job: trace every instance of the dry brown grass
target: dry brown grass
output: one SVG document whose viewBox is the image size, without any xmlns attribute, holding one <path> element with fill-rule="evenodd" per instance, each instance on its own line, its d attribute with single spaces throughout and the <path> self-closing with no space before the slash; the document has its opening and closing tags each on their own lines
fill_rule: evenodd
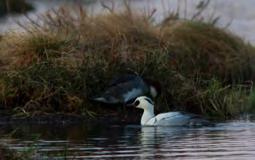
<svg viewBox="0 0 255 160">
<path fill-rule="evenodd" d="M 161 106 L 187 106 L 179 109 L 221 117 L 231 117 L 244 111 L 239 106 L 243 105 L 247 94 L 245 89 L 240 88 L 239 84 L 254 80 L 254 47 L 245 43 L 239 38 L 224 30 L 200 21 L 179 20 L 175 18 L 164 20 L 164 23 L 156 24 L 152 21 L 152 14 L 145 14 L 134 11 L 128 7 L 122 12 L 112 12 L 102 15 L 89 15 L 84 9 L 73 11 L 63 8 L 48 13 L 41 17 L 42 23 L 32 21 L 23 33 L 12 33 L 5 35 L 0 44 L 1 61 L 6 62 L 2 67 L 4 72 L 1 81 L 1 103 L 5 106 L 17 107 L 28 113 L 37 111 L 50 112 L 69 112 L 80 113 L 92 111 L 98 112 L 88 100 L 89 96 L 99 93 L 113 76 L 126 73 L 131 71 L 145 77 L 161 81 L 164 90 L 159 102 Z M 170 109 L 163 107 L 157 107 L 160 111 Z M 244 87 L 251 88 L 250 84 Z"/>
</svg>

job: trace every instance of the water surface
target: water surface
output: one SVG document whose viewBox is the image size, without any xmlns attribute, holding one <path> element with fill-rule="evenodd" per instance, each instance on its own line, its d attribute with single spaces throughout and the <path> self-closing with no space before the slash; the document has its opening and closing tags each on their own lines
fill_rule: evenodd
<svg viewBox="0 0 255 160">
<path fill-rule="evenodd" d="M 192 128 L 166 127 L 141 127 L 138 125 L 125 125 L 127 126 L 113 125 L 109 126 L 103 125 L 90 125 L 86 124 L 62 126 L 46 125 L 24 125 L 2 126 L 0 131 L 1 143 L 15 150 L 22 152 L 29 150 L 33 150 L 36 154 L 36 159 L 88 159 L 185 159 L 189 160 L 206 159 L 254 159 L 255 155 L 255 123 L 251 122 L 237 121 L 236 122 L 220 123 L 213 127 Z"/>
</svg>

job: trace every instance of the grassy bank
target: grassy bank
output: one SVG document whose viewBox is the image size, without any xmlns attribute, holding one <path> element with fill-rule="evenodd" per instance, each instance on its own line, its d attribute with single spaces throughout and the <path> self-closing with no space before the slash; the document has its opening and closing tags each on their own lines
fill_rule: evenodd
<svg viewBox="0 0 255 160">
<path fill-rule="evenodd" d="M 24 154 L 18 153 L 15 151 L 7 149 L 7 148 L 0 145 L 0 159 L 3 160 L 23 160 L 27 159 L 25 160 L 31 159 L 28 155 Z"/>
<path fill-rule="evenodd" d="M 123 12 L 110 11 L 104 14 L 96 15 L 91 15 L 79 8 L 71 12 L 67 9 L 62 8 L 57 11 L 50 12 L 41 18 L 42 23 L 32 22 L 23 28 L 27 31 L 14 33 L 6 33 L 0 42 L 0 68 L 1 72 L 0 85 L 0 104 L 3 110 L 9 110 L 12 114 L 28 116 L 49 113 L 70 113 L 82 115 L 93 115 L 108 112 L 108 108 L 99 104 L 93 104 L 87 99 L 91 96 L 101 92 L 112 77 L 129 72 L 133 72 L 147 78 L 158 80 L 162 84 L 163 92 L 157 102 L 157 111 L 182 110 L 206 115 L 210 117 L 228 119 L 239 115 L 250 109 L 250 94 L 253 87 L 252 83 L 255 77 L 255 51 L 254 47 L 248 44 L 228 31 L 216 27 L 212 24 L 202 22 L 198 20 L 182 20 L 175 16 L 168 17 L 160 23 L 156 24 L 153 20 L 153 12 L 149 14 L 139 13 L 127 7 Z"/>
</svg>

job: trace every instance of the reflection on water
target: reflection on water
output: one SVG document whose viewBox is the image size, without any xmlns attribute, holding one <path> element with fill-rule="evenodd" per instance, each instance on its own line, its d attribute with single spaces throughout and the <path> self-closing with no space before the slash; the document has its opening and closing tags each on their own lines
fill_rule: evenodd
<svg viewBox="0 0 255 160">
<path fill-rule="evenodd" d="M 13 126 L 1 126 L 1 143 L 13 149 L 20 151 L 24 151 L 32 147 L 37 152 L 37 158 L 56 158 L 95 159 L 170 159 L 216 159 L 253 159 L 255 155 L 255 123 L 249 122 L 234 122 L 218 124 L 214 127 L 190 128 L 153 127 L 127 126 L 119 126 L 81 125 L 59 126 L 38 125 L 32 126 L 25 125 Z M 8 132 L 9 136 L 5 136 Z"/>
</svg>

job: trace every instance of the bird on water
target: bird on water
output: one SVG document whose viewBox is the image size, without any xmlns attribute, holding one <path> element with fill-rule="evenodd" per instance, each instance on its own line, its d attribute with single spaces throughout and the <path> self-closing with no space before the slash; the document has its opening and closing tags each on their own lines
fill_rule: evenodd
<svg viewBox="0 0 255 160">
<path fill-rule="evenodd" d="M 212 123 L 198 115 L 189 113 L 179 112 L 171 112 L 163 113 L 156 115 L 154 113 L 154 103 L 149 97 L 143 96 L 139 96 L 141 97 L 136 98 L 134 102 L 130 105 L 143 110 L 143 114 L 140 122 L 142 126 L 205 126 L 212 125 Z"/>
</svg>

